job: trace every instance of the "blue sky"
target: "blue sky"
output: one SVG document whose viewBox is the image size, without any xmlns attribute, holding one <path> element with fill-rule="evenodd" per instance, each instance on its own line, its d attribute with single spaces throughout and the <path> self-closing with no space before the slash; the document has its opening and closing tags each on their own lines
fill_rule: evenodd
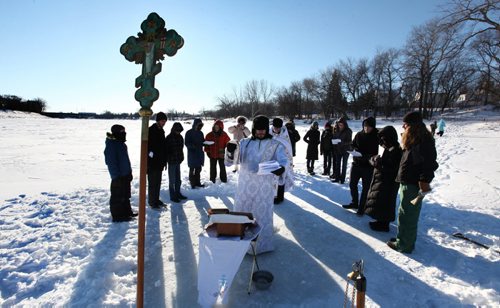
<svg viewBox="0 0 500 308">
<path fill-rule="evenodd" d="M 230 95 L 248 81 L 264 79 L 276 87 L 289 86 L 291 82 L 314 76 L 322 70 L 348 58 L 373 57 L 378 48 L 403 47 L 412 27 L 421 25 L 439 13 L 440 7 L 447 0 L 360 0 L 342 1 L 256 0 L 248 1 L 226 0 L 171 1 L 87 0 L 58 1 L 54 0 L 27 0 L 0 1 L 0 95 L 15 95 L 28 99 L 41 98 L 47 101 L 48 111 L 83 112 L 135 112 L 141 107 L 134 99 L 134 80 L 141 72 L 141 67 L 126 60 L 119 52 L 119 48 L 129 36 L 137 36 L 141 22 L 152 12 L 157 12 L 166 22 L 166 28 L 176 30 L 185 40 L 184 47 L 173 57 L 168 57 L 163 62 L 163 71 L 156 76 L 156 87 L 160 92 L 160 99 L 153 104 L 153 112 L 173 110 L 193 112 L 216 107 L 218 96 Z"/>
</svg>

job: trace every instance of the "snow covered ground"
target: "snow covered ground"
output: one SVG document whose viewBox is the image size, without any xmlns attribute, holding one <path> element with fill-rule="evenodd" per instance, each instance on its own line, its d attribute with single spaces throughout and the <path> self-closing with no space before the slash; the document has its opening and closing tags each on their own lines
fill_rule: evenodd
<svg viewBox="0 0 500 308">
<path fill-rule="evenodd" d="M 410 256 L 393 251 L 384 243 L 396 234 L 396 225 L 392 224 L 390 233 L 377 233 L 368 228 L 369 217 L 358 217 L 353 212 L 342 209 L 341 205 L 350 201 L 348 184 L 334 184 L 322 175 L 310 176 L 305 171 L 305 143 L 301 140 L 297 145 L 295 190 L 285 195 L 287 201 L 275 207 L 276 251 L 258 257 L 261 268 L 271 271 L 275 279 L 270 289 L 246 294 L 252 259 L 246 255 L 229 291 L 228 307 L 338 307 L 343 305 L 346 279 L 354 261 L 364 259 L 367 282 L 367 307 L 500 306 L 500 213 L 500 157 L 495 154 L 500 138 L 500 116 L 492 111 L 473 110 L 469 112 L 449 114 L 445 136 L 436 139 L 439 167 L 432 185 L 433 193 L 424 199 L 415 251 Z M 126 121 L 51 119 L 36 115 L 0 111 L 0 306 L 134 306 L 136 294 L 137 221 L 126 223 L 111 223 L 108 205 L 109 179 L 103 156 L 105 134 L 115 122 L 127 127 L 129 151 L 133 167 L 132 203 L 138 205 L 140 121 Z M 231 209 L 238 175 L 228 171 L 228 184 L 212 184 L 208 179 L 208 166 L 201 172 L 207 188 L 191 190 L 187 180 L 188 167 L 182 164 L 183 193 L 190 198 L 182 204 L 169 204 L 165 211 L 146 210 L 145 307 L 197 307 L 197 289 L 198 235 L 208 221 L 207 208 L 223 204 Z M 485 249 L 451 236 L 455 232 L 460 232 L 493 248 Z M 168 179 L 164 173 L 161 198 L 168 202 Z M 377 126 L 394 125 L 401 132 L 401 121 L 379 120 Z M 361 121 L 349 121 L 354 133 L 360 129 Z M 303 137 L 309 126 L 298 122 L 299 132 Z M 316 172 L 321 175 L 321 161 L 316 161 Z M 212 123 L 206 123 L 203 131 L 208 132 Z M 171 122 L 167 122 L 166 131 L 170 131 Z M 186 132 L 191 124 L 183 123 Z"/>
</svg>

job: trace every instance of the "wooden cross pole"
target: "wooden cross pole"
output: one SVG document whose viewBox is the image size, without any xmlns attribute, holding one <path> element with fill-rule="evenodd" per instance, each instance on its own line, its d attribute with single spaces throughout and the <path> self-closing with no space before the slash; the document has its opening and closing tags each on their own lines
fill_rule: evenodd
<svg viewBox="0 0 500 308">
<path fill-rule="evenodd" d="M 146 179 L 149 117 L 153 114 L 151 109 L 152 105 L 159 98 L 159 92 L 154 86 L 155 77 L 162 69 L 161 63 L 156 61 L 164 60 L 164 55 L 173 56 L 183 46 L 184 42 L 183 38 L 174 30 L 166 30 L 165 26 L 165 22 L 158 14 L 153 12 L 148 15 L 147 19 L 142 22 L 141 27 L 142 32 L 138 33 L 138 37 L 130 36 L 120 48 L 120 53 L 129 61 L 138 64 L 142 64 L 142 74 L 136 78 L 135 87 L 139 88 L 135 93 L 135 99 L 140 103 L 141 107 L 139 113 L 142 119 L 141 140 L 140 169 L 139 206 L 139 216 L 138 245 L 137 290 L 136 307 L 143 308 L 144 295 L 144 253 L 145 231 L 145 219 Z"/>
</svg>

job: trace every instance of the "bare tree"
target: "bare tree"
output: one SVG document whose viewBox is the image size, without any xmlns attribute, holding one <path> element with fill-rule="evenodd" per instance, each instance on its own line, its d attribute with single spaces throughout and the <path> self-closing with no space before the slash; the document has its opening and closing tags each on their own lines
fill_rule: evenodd
<svg viewBox="0 0 500 308">
<path fill-rule="evenodd" d="M 446 27 L 459 29 L 463 29 L 466 33 L 462 40 L 462 47 L 477 36 L 487 33 L 493 33 L 487 36 L 491 39 L 485 42 L 491 46 L 500 46 L 500 0 L 451 0 L 449 5 L 450 9 L 445 10 L 445 18 L 443 18 L 443 26 Z M 500 63 L 499 54 L 493 55 L 497 65 Z"/>
<path fill-rule="evenodd" d="M 347 61 L 340 61 L 339 68 L 341 72 L 342 79 L 342 83 L 348 96 L 350 99 L 350 108 L 354 114 L 355 118 L 359 119 L 361 115 L 361 111 L 367 107 L 358 99 L 372 88 L 370 82 L 368 75 L 368 60 L 364 58 L 356 61 L 349 58 Z"/>
<path fill-rule="evenodd" d="M 494 46 L 490 44 L 493 33 L 489 32 L 490 33 L 483 33 L 477 36 L 476 37 L 470 46 L 473 51 L 477 56 L 479 69 L 481 74 L 480 92 L 482 92 L 482 100 L 485 105 L 499 98 L 500 94 L 499 92 L 500 78 L 500 63 L 495 58 L 500 52 L 500 45 L 496 45 Z"/>
<path fill-rule="evenodd" d="M 400 93 L 400 87 L 397 86 L 400 84 L 400 73 L 401 69 L 400 58 L 400 51 L 396 49 L 392 48 L 386 50 L 378 51 L 373 60 L 371 66 L 371 77 L 373 85 L 375 89 L 375 103 L 376 103 L 374 112 L 375 116 L 379 107 L 383 108 L 384 113 L 386 117 L 390 117 L 394 108 L 396 98 Z"/>
<path fill-rule="evenodd" d="M 405 79 L 413 79 L 417 81 L 418 85 L 417 93 L 415 93 L 418 103 L 419 111 L 423 112 L 423 116 L 427 117 L 427 110 L 429 103 L 431 94 L 434 90 L 434 74 L 444 60 L 455 58 L 460 51 L 460 44 L 457 43 L 457 34 L 456 29 L 441 27 L 439 19 L 434 19 L 421 26 L 415 27 L 412 31 L 405 46 L 404 53 L 405 57 L 404 61 L 405 73 Z"/>
</svg>

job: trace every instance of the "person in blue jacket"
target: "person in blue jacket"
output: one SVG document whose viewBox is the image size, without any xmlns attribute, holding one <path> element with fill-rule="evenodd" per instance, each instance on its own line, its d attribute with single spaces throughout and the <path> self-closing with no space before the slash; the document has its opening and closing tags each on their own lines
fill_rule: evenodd
<svg viewBox="0 0 500 308">
<path fill-rule="evenodd" d="M 202 168 L 204 164 L 204 157 L 203 144 L 205 140 L 203 132 L 201 130 L 204 124 L 201 119 L 197 118 L 193 121 L 192 128 L 186 132 L 185 137 L 185 144 L 188 151 L 187 152 L 189 172 L 189 180 L 192 188 L 194 189 L 197 187 L 204 187 L 200 180 L 200 175 Z"/>
<path fill-rule="evenodd" d="M 442 119 L 441 118 L 437 124 L 437 131 L 438 129 L 437 136 L 438 134 L 441 138 L 443 136 L 445 127 L 446 127 L 445 121 Z"/>
<path fill-rule="evenodd" d="M 113 222 L 118 222 L 129 221 L 138 214 L 132 211 L 130 201 L 131 193 L 131 189 L 130 185 L 133 177 L 127 147 L 125 143 L 126 139 L 126 132 L 124 126 L 116 124 L 112 126 L 110 134 L 108 131 L 104 149 L 105 160 L 111 179 L 110 192 L 111 190 L 110 205 L 110 209 Z"/>
</svg>

